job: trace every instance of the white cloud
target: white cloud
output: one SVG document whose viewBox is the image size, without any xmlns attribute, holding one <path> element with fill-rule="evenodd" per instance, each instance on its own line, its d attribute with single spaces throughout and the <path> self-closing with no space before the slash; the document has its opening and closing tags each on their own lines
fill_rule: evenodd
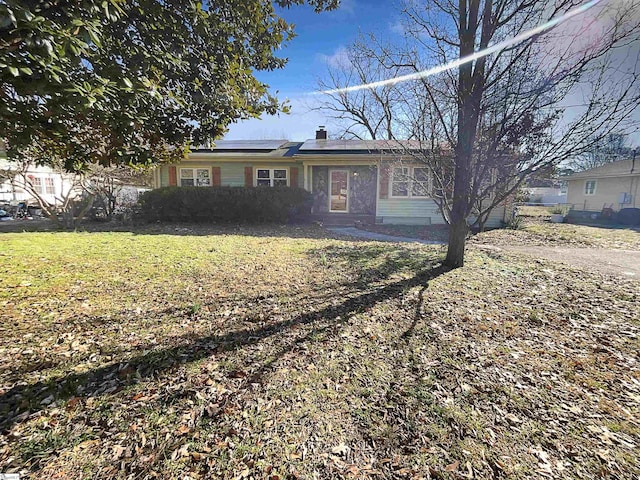
<svg viewBox="0 0 640 480">
<path fill-rule="evenodd" d="M 405 35 L 406 31 L 406 27 L 405 23 L 402 18 L 398 17 L 393 21 L 389 24 L 389 30 L 393 33 L 399 35 Z"/>
<path fill-rule="evenodd" d="M 355 15 L 357 8 L 357 4 L 356 0 L 341 0 L 340 5 L 337 11 L 339 12 L 343 12 L 351 16 Z"/>
<path fill-rule="evenodd" d="M 348 49 L 344 46 L 339 46 L 332 54 L 328 55 L 321 53 L 316 54 L 316 59 L 334 69 L 342 68 L 350 63 Z"/>
</svg>

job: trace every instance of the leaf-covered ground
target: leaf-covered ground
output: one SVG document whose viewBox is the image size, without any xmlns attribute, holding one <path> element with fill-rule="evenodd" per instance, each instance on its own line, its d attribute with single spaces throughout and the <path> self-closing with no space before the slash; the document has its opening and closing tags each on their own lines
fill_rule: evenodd
<svg viewBox="0 0 640 480">
<path fill-rule="evenodd" d="M 524 245 L 547 246 L 562 246 L 584 248 L 601 248 L 631 250 L 640 250 L 640 228 L 605 228 L 563 223 L 559 224 L 550 223 L 547 216 L 542 215 L 538 212 L 525 211 L 520 229 L 515 230 L 511 229 L 499 229 L 485 232 L 473 238 L 473 242 L 497 245 Z M 527 207 L 532 209 L 537 207 Z"/>
<path fill-rule="evenodd" d="M 365 230 L 388 235 L 403 237 L 416 238 L 433 241 L 444 242 L 448 242 L 448 225 L 444 224 L 440 225 L 428 225 L 424 226 L 418 225 L 402 225 L 380 224 L 373 225 L 365 224 L 359 227 Z"/>
<path fill-rule="evenodd" d="M 519 229 L 495 229 L 472 237 L 471 242 L 476 243 L 504 246 L 561 246 L 583 248 L 601 248 L 631 250 L 640 250 L 640 230 L 636 228 L 613 228 L 595 227 L 571 224 L 554 224 L 549 221 L 550 215 L 549 208 L 543 207 L 520 207 L 521 224 Z M 395 225 L 361 225 L 362 229 L 394 236 L 407 237 L 446 242 L 448 238 L 448 225 L 413 226 Z"/>
<path fill-rule="evenodd" d="M 465 267 L 448 273 L 438 267 L 444 252 L 440 247 L 335 240 L 312 228 L 196 229 L 180 227 L 161 231 L 82 233 L 9 233 L 0 235 L 0 472 L 22 472 L 26 478 L 222 478 L 227 479 L 368 478 L 636 478 L 640 473 L 640 358 L 639 283 L 553 265 L 512 254 L 470 249 Z"/>
</svg>

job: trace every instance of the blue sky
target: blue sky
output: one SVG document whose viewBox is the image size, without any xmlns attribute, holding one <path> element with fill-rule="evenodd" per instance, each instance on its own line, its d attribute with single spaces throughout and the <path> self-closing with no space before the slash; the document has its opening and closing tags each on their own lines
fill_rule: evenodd
<svg viewBox="0 0 640 480">
<path fill-rule="evenodd" d="M 254 119 L 230 125 L 226 140 L 248 139 L 286 139 L 300 141 L 313 137 L 318 126 L 325 125 L 331 135 L 337 128 L 332 126 L 331 119 L 324 113 L 310 108 L 319 103 L 320 96 L 311 94 L 318 89 L 318 78 L 326 74 L 328 64 L 344 55 L 345 49 L 362 33 L 374 33 L 378 39 L 397 40 L 400 34 L 400 0 L 341 0 L 341 6 L 334 11 L 317 14 L 307 5 L 278 10 L 278 14 L 290 23 L 295 24 L 296 36 L 279 52 L 280 56 L 290 59 L 285 68 L 272 72 L 256 72 L 257 78 L 270 85 L 272 93 L 278 92 L 280 100 L 289 99 L 292 113 L 275 116 L 264 115 L 262 119 Z M 635 45 L 631 50 L 618 52 L 624 57 L 632 50 L 637 58 L 639 46 Z M 632 117 L 640 122 L 640 111 Z M 630 138 L 632 144 L 637 144 L 640 140 L 636 138 Z M 581 22 L 582 15 L 572 21 Z M 567 103 L 575 103 L 572 96 Z M 568 119 L 573 113 L 569 109 Z"/>
<path fill-rule="evenodd" d="M 397 23 L 398 13 L 397 2 L 380 0 L 342 0 L 339 8 L 334 11 L 317 14 L 308 6 L 299 6 L 277 11 L 285 20 L 296 25 L 296 37 L 278 54 L 289 59 L 287 66 L 283 69 L 272 72 L 257 72 L 257 78 L 270 85 L 272 92 L 278 91 L 279 99 L 289 98 L 292 110 L 290 115 L 266 116 L 261 120 L 250 120 L 231 125 L 225 139 L 252 139 L 285 138 L 292 140 L 302 140 L 313 137 L 318 125 L 326 125 L 330 128 L 330 121 L 320 112 L 308 110 L 315 100 L 309 93 L 317 90 L 317 79 L 326 72 L 327 64 L 332 59 L 340 56 L 341 51 L 358 37 L 359 32 L 372 32 L 382 35 L 394 35 L 393 26 Z"/>
</svg>

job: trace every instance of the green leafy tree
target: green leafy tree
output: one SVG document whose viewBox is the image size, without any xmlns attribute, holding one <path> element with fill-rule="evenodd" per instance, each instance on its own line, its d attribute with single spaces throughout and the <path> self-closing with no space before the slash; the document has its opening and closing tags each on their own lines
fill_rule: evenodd
<svg viewBox="0 0 640 480">
<path fill-rule="evenodd" d="M 275 8 L 306 3 L 302 0 L 229 0 L 217 2 L 138 0 L 83 0 L 0 0 L 0 131 L 7 142 L 9 158 L 20 158 L 26 152 L 44 152 L 42 157 L 29 159 L 41 163 L 49 163 L 52 155 L 62 154 L 67 170 L 80 170 L 90 163 L 146 164 L 159 160 L 175 160 L 183 157 L 191 143 L 201 144 L 220 137 L 232 121 L 287 110 L 269 91 L 269 87 L 255 78 L 254 71 L 283 68 L 287 60 L 275 55 L 276 50 L 294 36 L 293 27 L 277 15 Z M 309 0 L 317 12 L 336 7 L 339 0 Z"/>
</svg>

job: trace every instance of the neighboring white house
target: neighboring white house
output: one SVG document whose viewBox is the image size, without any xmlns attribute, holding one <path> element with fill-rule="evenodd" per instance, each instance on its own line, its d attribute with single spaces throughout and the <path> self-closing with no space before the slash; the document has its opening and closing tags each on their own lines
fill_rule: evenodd
<svg viewBox="0 0 640 480">
<path fill-rule="evenodd" d="M 602 166 L 577 173 L 567 177 L 568 186 L 567 203 L 572 204 L 572 209 L 584 211 L 601 211 L 605 208 L 615 211 L 625 208 L 636 208 L 640 207 L 640 164 L 640 158 L 613 162 Z"/>
<path fill-rule="evenodd" d="M 546 204 L 564 204 L 567 200 L 567 188 L 566 183 L 562 185 L 538 186 L 525 188 L 529 194 L 529 203 Z"/>
<path fill-rule="evenodd" d="M 22 187 L 29 181 L 43 200 L 52 205 L 60 203 L 62 198 L 67 197 L 70 191 L 76 196 L 81 194 L 80 190 L 76 188 L 73 175 L 62 174 L 49 167 L 33 165 L 23 172 L 12 162 L 8 161 L 0 151 L 0 202 L 14 204 L 21 201 L 27 201 L 31 204 L 37 204 L 37 200 Z"/>
<path fill-rule="evenodd" d="M 7 159 L 5 145 L 0 140 L 0 203 L 16 204 L 22 201 L 26 201 L 30 204 L 37 205 L 37 200 L 23 188 L 29 182 L 43 200 L 52 205 L 60 203 L 64 197 L 68 196 L 70 192 L 75 196 L 81 194 L 80 190 L 76 189 L 73 175 L 63 174 L 47 166 L 41 166 L 31 165 L 26 168 Z"/>
</svg>

